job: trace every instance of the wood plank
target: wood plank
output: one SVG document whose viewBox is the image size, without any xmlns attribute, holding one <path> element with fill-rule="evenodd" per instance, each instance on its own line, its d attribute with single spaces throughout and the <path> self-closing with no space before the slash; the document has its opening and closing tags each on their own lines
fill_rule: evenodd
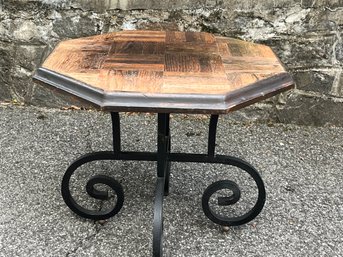
<svg viewBox="0 0 343 257">
<path fill-rule="evenodd" d="M 213 43 L 209 44 L 203 43 L 198 43 L 194 44 L 189 42 L 181 44 L 182 43 L 176 44 L 166 44 L 166 53 L 182 53 L 186 54 L 186 53 L 190 54 L 194 54 L 196 53 L 204 55 L 220 54 L 218 52 L 218 48 L 217 44 Z"/>
<path fill-rule="evenodd" d="M 244 41 L 235 39 L 227 38 L 226 39 L 220 38 L 221 39 L 217 39 L 218 49 L 220 49 L 220 52 L 223 57 L 228 56 L 232 56 L 251 57 L 268 58 L 272 58 L 277 59 L 277 58 L 273 51 L 270 47 L 263 45 Z"/>
<path fill-rule="evenodd" d="M 164 43 L 166 39 L 166 32 L 162 31 L 120 31 L 122 32 L 117 32 L 115 38 L 114 36 L 114 41 L 117 42 L 140 41 L 138 42 L 160 42 Z"/>
<path fill-rule="evenodd" d="M 156 42 L 136 41 L 127 41 L 123 42 L 119 41 L 121 42 L 113 42 L 112 46 L 109 52 L 109 55 L 123 54 L 138 55 L 149 55 L 153 54 L 160 55 L 165 53 L 165 44 L 160 42 Z"/>
<path fill-rule="evenodd" d="M 284 70 L 283 66 L 276 60 L 274 59 L 249 58 L 238 58 L 232 57 L 230 58 L 226 57 L 222 59 L 225 70 L 226 73 L 237 72 L 241 72 L 248 73 L 246 72 L 257 73 L 255 72 L 272 73 L 283 72 Z"/>
<path fill-rule="evenodd" d="M 159 71 L 164 71 L 164 55 L 135 55 L 133 56 L 129 54 L 117 54 L 108 57 L 104 60 L 101 67 L 102 69 L 123 70 L 138 70 Z"/>
<path fill-rule="evenodd" d="M 188 72 L 188 75 L 192 75 L 192 73 L 224 73 L 224 68 L 220 56 L 214 55 L 198 55 L 194 54 L 174 53 L 166 53 L 165 58 L 165 72 L 178 72 L 183 73 Z"/>
<path fill-rule="evenodd" d="M 182 94 L 186 91 L 189 93 L 203 94 L 203 92 L 212 92 L 208 94 L 217 94 L 226 92 L 230 87 L 227 80 L 226 76 L 218 77 L 220 76 L 208 76 L 206 77 L 202 75 L 200 76 L 193 75 L 181 76 L 177 73 L 168 73 L 164 72 L 164 82 L 161 88 L 161 93 L 165 93 Z M 201 79 L 201 82 L 198 80 Z"/>
<path fill-rule="evenodd" d="M 184 32 L 168 31 L 166 34 L 166 41 L 165 39 L 166 44 L 176 43 L 176 44 L 180 43 L 184 43 L 188 42 L 197 44 L 198 43 L 211 44 L 216 43 L 216 39 L 214 35 L 208 33 L 200 32 Z"/>
<path fill-rule="evenodd" d="M 133 70 L 102 70 L 99 76 L 100 80 L 106 82 L 101 86 L 105 91 L 112 92 L 110 91 L 133 92 L 137 92 L 150 93 L 154 92 L 159 91 L 163 83 L 163 72 L 159 71 L 134 70 Z"/>
</svg>

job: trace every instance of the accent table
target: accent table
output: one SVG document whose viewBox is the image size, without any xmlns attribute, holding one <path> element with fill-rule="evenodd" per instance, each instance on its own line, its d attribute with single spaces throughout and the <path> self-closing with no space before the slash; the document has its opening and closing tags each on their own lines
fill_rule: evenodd
<svg viewBox="0 0 343 257">
<path fill-rule="evenodd" d="M 231 195 L 217 198 L 218 206 L 228 206 L 237 203 L 240 199 L 241 191 L 238 185 L 230 180 L 220 180 L 208 186 L 202 197 L 202 207 L 205 214 L 211 221 L 223 226 L 235 226 L 244 224 L 255 218 L 261 211 L 264 205 L 266 195 L 263 181 L 255 168 L 241 159 L 215 153 L 216 130 L 219 114 L 225 114 L 293 88 L 294 82 L 272 50 L 267 46 L 201 32 L 145 31 L 123 31 L 63 41 L 53 51 L 34 75 L 35 80 L 84 100 L 111 114 L 113 130 L 113 151 L 103 151 L 86 154 L 73 162 L 64 174 L 61 189 L 64 201 L 71 210 L 82 217 L 94 220 L 104 220 L 116 215 L 123 206 L 124 194 L 121 184 L 110 176 L 96 175 L 87 180 L 86 191 L 91 197 L 101 200 L 109 199 L 108 191 L 99 190 L 96 185 L 103 184 L 113 189 L 116 195 L 116 201 L 112 208 L 100 211 L 86 209 L 75 201 L 71 194 L 69 182 L 75 170 L 86 163 L 101 160 L 122 160 L 157 161 L 157 177 L 154 207 L 153 236 L 153 256 L 162 256 L 163 216 L 163 199 L 169 192 L 170 162 L 218 163 L 230 165 L 241 169 L 249 174 L 255 182 L 258 190 L 257 200 L 252 208 L 242 215 L 229 217 L 216 213 L 209 203 L 212 196 L 217 192 L 225 189 L 230 191 Z M 169 125 L 170 113 L 210 114 L 208 148 L 206 154 L 176 153 L 171 152 L 171 141 Z M 137 112 L 155 112 L 158 116 L 157 152 L 131 152 L 121 150 L 121 138 L 119 113 L 124 111 Z"/>
</svg>

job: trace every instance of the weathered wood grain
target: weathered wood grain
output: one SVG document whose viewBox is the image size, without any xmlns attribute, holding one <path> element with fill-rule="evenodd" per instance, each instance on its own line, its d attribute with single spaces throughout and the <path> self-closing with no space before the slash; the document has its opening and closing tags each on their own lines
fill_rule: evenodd
<svg viewBox="0 0 343 257">
<path fill-rule="evenodd" d="M 222 37 L 216 37 L 208 33 L 186 32 L 127 31 L 65 41 L 60 43 L 43 65 L 43 67 L 57 72 L 106 91 L 129 91 L 159 93 L 167 92 L 180 94 L 193 93 L 211 94 L 224 93 L 250 84 L 258 81 L 262 78 L 285 72 L 280 62 L 269 47 L 240 40 Z M 114 76 L 104 76 L 99 74 L 117 74 Z M 159 74 L 158 84 L 155 76 L 150 74 Z M 149 71 L 147 74 L 141 71 Z M 148 78 L 152 79 L 150 84 Z M 98 70 L 92 73 L 91 70 Z M 142 85 L 143 81 L 146 85 Z"/>
<path fill-rule="evenodd" d="M 275 87 L 261 87 L 261 94 L 254 93 L 255 99 L 247 99 L 245 95 L 239 95 L 241 102 L 251 103 L 257 101 L 263 97 L 291 87 L 293 83 L 290 79 L 281 83 L 282 79 L 267 80 L 279 76 L 283 78 L 286 71 L 272 50 L 267 46 L 201 32 L 130 31 L 123 31 L 100 35 L 63 41 L 54 50 L 42 65 L 43 71 L 49 71 L 49 78 L 53 78 L 53 74 L 59 74 L 55 81 L 60 81 L 62 76 L 67 80 L 72 79 L 73 83 L 93 87 L 95 91 L 100 90 L 106 94 L 127 92 L 160 96 L 171 95 L 175 98 L 191 94 L 203 96 L 202 101 L 209 95 L 221 95 L 228 101 L 225 96 L 234 95 L 238 92 L 247 92 L 246 88 L 250 88 L 266 81 L 273 81 Z M 44 78 L 44 82 L 48 83 L 50 79 Z"/>
</svg>

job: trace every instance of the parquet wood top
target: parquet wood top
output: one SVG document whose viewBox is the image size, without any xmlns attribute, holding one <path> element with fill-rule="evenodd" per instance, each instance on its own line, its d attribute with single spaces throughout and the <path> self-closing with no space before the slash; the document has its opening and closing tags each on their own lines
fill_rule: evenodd
<svg viewBox="0 0 343 257">
<path fill-rule="evenodd" d="M 133 93 L 155 95 L 187 95 L 191 94 L 202 95 L 227 95 L 281 74 L 287 74 L 283 66 L 272 50 L 267 46 L 230 38 L 215 36 L 209 33 L 195 32 L 130 31 L 112 33 L 63 41 L 56 47 L 43 64 L 42 68 L 53 73 L 99 90 L 105 93 Z M 285 90 L 286 84 L 275 83 L 275 92 L 281 89 Z M 288 88 L 292 84 L 288 81 Z M 48 78 L 43 82 L 49 82 Z M 37 76 L 38 80 L 44 81 Z"/>
</svg>

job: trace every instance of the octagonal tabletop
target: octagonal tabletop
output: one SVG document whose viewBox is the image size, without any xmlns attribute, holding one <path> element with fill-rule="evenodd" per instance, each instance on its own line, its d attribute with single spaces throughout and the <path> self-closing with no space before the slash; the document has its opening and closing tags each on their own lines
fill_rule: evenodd
<svg viewBox="0 0 343 257">
<path fill-rule="evenodd" d="M 143 111 L 166 112 L 211 113 L 224 113 L 235 110 L 294 87 L 294 82 L 272 50 L 267 46 L 201 32 L 126 31 L 118 32 L 64 41 L 57 46 L 36 73 L 34 79 L 81 98 L 98 106 L 103 109 L 114 111 Z"/>
</svg>

